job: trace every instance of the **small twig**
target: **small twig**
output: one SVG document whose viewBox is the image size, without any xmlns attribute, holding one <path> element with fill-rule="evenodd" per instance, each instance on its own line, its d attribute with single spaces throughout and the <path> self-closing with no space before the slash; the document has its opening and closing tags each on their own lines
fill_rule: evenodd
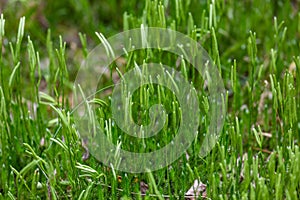
<svg viewBox="0 0 300 200">
<path fill-rule="evenodd" d="M 163 194 L 161 195 L 160 196 L 166 199 L 171 198 L 171 197 L 174 198 L 178 199 L 182 198 L 182 197 L 175 195 L 165 195 Z M 182 196 L 185 198 L 199 198 L 200 196 L 195 196 L 187 195 Z M 98 184 L 100 185 L 108 188 L 112 188 L 112 186 L 106 184 L 100 183 L 102 184 Z M 143 195 L 140 193 L 134 192 L 130 192 L 131 195 Z M 147 194 L 148 196 L 153 197 L 157 197 L 160 195 L 153 194 Z M 116 188 L 117 191 L 121 192 L 125 191 L 124 190 L 120 188 Z M 210 198 L 203 196 L 200 197 L 206 199 L 210 199 Z"/>
<path fill-rule="evenodd" d="M 266 149 L 262 149 L 255 147 L 251 148 L 258 151 L 261 151 L 265 153 L 272 154 L 273 152 Z"/>
</svg>

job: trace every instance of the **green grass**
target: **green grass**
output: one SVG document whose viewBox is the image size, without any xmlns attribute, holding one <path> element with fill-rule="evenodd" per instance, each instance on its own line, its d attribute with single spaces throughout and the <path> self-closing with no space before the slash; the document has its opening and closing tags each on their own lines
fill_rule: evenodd
<svg viewBox="0 0 300 200">
<path fill-rule="evenodd" d="M 206 197 L 212 199 L 300 199 L 300 124 L 299 120 L 300 114 L 300 13 L 298 9 L 297 1 L 224 1 L 220 0 L 210 1 L 182 0 L 162 1 L 114 1 L 77 1 L 68 0 L 54 3 L 47 3 L 41 8 L 38 1 L 12 1 L 4 8 L 0 23 L 0 44 L 2 50 L 0 60 L 0 199 L 142 199 L 140 186 L 142 182 L 149 186 L 144 198 L 149 199 L 159 198 L 182 199 L 197 178 L 206 185 Z M 153 138 L 142 140 L 135 139 L 120 130 L 113 122 L 110 104 L 109 93 L 118 71 L 124 73 L 134 68 L 135 63 L 161 62 L 170 66 L 176 66 L 194 86 L 199 93 L 200 110 L 198 136 L 186 153 L 171 165 L 157 171 L 138 174 L 125 173 L 115 170 L 116 166 L 107 167 L 90 155 L 84 140 L 79 135 L 73 119 L 74 106 L 72 99 L 74 93 L 73 82 L 80 65 L 91 49 L 100 42 L 95 32 L 101 32 L 107 37 L 124 30 L 139 28 L 141 24 L 177 30 L 188 35 L 199 42 L 207 51 L 219 69 L 227 91 L 226 102 L 228 109 L 225 122 L 220 139 L 214 149 L 204 158 L 198 155 L 204 135 L 209 125 L 209 109 L 207 105 L 207 92 L 204 88 L 204 82 L 196 71 L 183 60 L 179 64 L 176 56 L 155 50 L 142 50 L 129 53 L 111 66 L 111 72 L 99 86 L 100 91 L 95 101 L 97 106 L 96 113 L 100 125 L 113 143 L 122 142 L 122 148 L 135 152 L 151 151 L 169 143 L 176 134 L 179 118 L 180 107 L 172 92 L 165 88 L 154 84 L 145 85 L 132 95 L 132 118 L 139 124 L 149 123 L 148 108 L 155 103 L 162 103 L 169 114 L 162 132 Z M 47 25 L 41 25 L 40 18 L 47 21 Z"/>
</svg>

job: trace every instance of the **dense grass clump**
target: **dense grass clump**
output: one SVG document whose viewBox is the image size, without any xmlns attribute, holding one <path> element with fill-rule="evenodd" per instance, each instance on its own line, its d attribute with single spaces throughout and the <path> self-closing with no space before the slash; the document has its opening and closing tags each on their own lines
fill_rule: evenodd
<svg viewBox="0 0 300 200">
<path fill-rule="evenodd" d="M 297 1 L 253 1 L 216 0 L 208 1 L 184 0 L 160 1 L 155 0 L 137 1 L 76 1 L 70 0 L 49 2 L 39 1 L 8 1 L 1 4 L 0 33 L 0 45 L 2 49 L 0 56 L 0 199 L 165 199 L 203 198 L 216 199 L 299 199 L 300 187 L 300 54 L 300 14 Z M 183 60 L 172 54 L 153 49 L 134 51 L 119 58 L 110 66 L 111 70 L 99 85 L 99 92 L 93 101 L 96 105 L 97 120 L 107 136 L 115 144 L 133 152 L 152 151 L 168 144 L 176 134 L 180 121 L 181 108 L 173 92 L 157 84 L 146 84 L 133 94 L 131 101 L 133 119 L 136 123 L 145 125 L 149 123 L 149 106 L 159 103 L 163 104 L 168 114 L 167 121 L 160 133 L 154 137 L 147 139 L 137 139 L 128 135 L 115 125 L 110 106 L 110 97 L 114 84 L 122 74 L 144 63 L 161 62 L 183 73 L 186 79 L 191 82 L 198 92 L 200 115 L 200 123 L 196 139 L 182 157 L 169 166 L 157 171 L 138 174 L 125 173 L 116 170 L 117 166 L 105 166 L 91 155 L 84 139 L 79 134 L 73 118 L 75 88 L 73 84 L 80 65 L 94 46 L 101 42 L 100 32 L 108 37 L 123 30 L 139 28 L 142 26 L 168 28 L 184 33 L 201 44 L 211 57 L 221 74 L 226 90 L 225 104 L 228 109 L 220 140 L 210 153 L 205 157 L 199 157 L 200 147 L 209 125 L 209 95 L 205 88 L 205 82 L 197 72 Z M 194 188 L 195 195 L 187 193 L 196 181 L 201 182 L 199 192 Z"/>
</svg>

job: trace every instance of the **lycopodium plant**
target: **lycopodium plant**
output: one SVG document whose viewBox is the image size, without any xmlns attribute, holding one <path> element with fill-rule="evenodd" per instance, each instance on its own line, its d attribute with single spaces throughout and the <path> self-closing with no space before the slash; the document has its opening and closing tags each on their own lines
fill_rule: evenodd
<svg viewBox="0 0 300 200">
<path fill-rule="evenodd" d="M 21 16 L 18 10 L 6 9 L 0 20 L 0 199 L 192 199 L 299 199 L 300 177 L 299 127 L 300 91 L 300 68 L 299 47 L 300 15 L 296 4 L 287 1 L 263 2 L 258 0 L 248 1 L 231 1 L 213 0 L 209 1 L 181 0 L 168 1 L 148 0 L 144 2 L 121 2 L 114 0 L 102 2 L 103 8 L 112 9 L 114 13 L 109 22 L 105 13 L 97 12 L 98 7 L 82 1 L 77 5 L 74 1 L 67 1 L 46 6 L 52 15 L 45 18 L 38 13 L 35 17 L 33 7 L 24 7 L 21 14 L 26 16 L 12 20 L 12 16 Z M 111 109 L 111 95 L 116 83 L 124 78 L 124 74 L 132 69 L 138 76 L 140 72 L 138 67 L 152 62 L 170 66 L 184 77 L 198 91 L 199 109 L 199 125 L 196 138 L 186 152 L 175 162 L 159 170 L 137 174 L 121 172 L 118 168 L 120 161 L 120 149 L 140 153 L 153 151 L 163 147 L 172 141 L 181 122 L 182 108 L 177 98 L 171 90 L 158 84 L 151 83 L 142 85 L 129 98 L 124 95 L 122 101 L 131 106 L 124 118 L 125 124 L 132 122 L 144 126 L 150 123 L 149 108 L 155 104 L 162 104 L 166 112 L 165 123 L 159 133 L 153 137 L 139 139 L 129 135 L 116 125 Z M 111 64 L 93 99 L 89 99 L 79 85 L 73 85 L 78 68 L 94 46 L 100 43 L 105 44 L 107 56 L 116 57 L 107 39 L 111 34 L 125 29 L 155 27 L 166 28 L 182 32 L 201 44 L 211 57 L 223 80 L 226 91 L 223 103 L 228 108 L 220 138 L 215 146 L 207 156 L 201 157 L 199 152 L 210 123 L 209 118 L 211 114 L 210 97 L 206 82 L 184 57 L 165 52 L 160 49 L 124 50 L 124 55 Z M 90 151 L 88 142 L 79 132 L 74 120 L 74 114 L 77 108 L 74 101 L 78 96 L 87 100 L 84 108 L 95 108 L 93 119 L 104 132 L 107 138 L 116 145 L 118 149 L 113 156 L 115 161 L 107 166 L 98 161 Z M 40 20 L 49 19 L 50 29 L 36 28 L 35 18 Z M 74 32 L 81 31 L 70 39 L 66 36 L 72 28 L 60 31 L 66 24 L 77 27 Z M 59 23 L 70 10 L 76 11 L 72 19 L 63 19 L 64 23 L 51 28 L 52 23 Z M 166 76 L 174 83 L 175 75 L 169 72 Z M 12 2 L 9 5 L 22 6 L 23 2 Z M 122 18 L 118 8 L 127 9 Z M 58 5 L 72 6 L 57 9 Z M 74 24 L 73 19 L 81 22 Z M 87 21 L 94 25 L 86 25 Z"/>
</svg>

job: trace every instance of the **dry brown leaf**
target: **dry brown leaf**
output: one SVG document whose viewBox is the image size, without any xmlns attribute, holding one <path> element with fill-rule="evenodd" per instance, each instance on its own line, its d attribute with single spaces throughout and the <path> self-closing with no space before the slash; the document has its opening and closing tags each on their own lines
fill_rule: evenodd
<svg viewBox="0 0 300 200">
<path fill-rule="evenodd" d="M 185 194 L 186 199 L 193 200 L 198 199 L 200 196 L 205 198 L 206 196 L 206 185 L 203 183 L 198 179 L 196 179 L 191 187 Z"/>
<path fill-rule="evenodd" d="M 186 160 L 189 160 L 190 157 L 188 153 L 186 151 L 185 155 L 186 153 Z"/>
<path fill-rule="evenodd" d="M 84 139 L 82 141 L 82 147 L 84 148 L 85 152 L 82 156 L 82 160 L 85 161 L 90 157 L 89 149 L 88 149 L 87 145 L 87 141 L 88 140 Z"/>
<path fill-rule="evenodd" d="M 242 165 L 240 175 L 240 181 L 243 181 L 244 179 L 244 162 L 248 160 L 248 153 L 244 153 L 242 157 L 243 158 L 239 157 L 237 159 L 237 168 L 241 160 L 242 164 L 241 162 Z"/>
<path fill-rule="evenodd" d="M 264 137 L 271 138 L 272 136 L 272 134 L 271 133 L 263 132 L 262 133 L 262 134 Z"/>
<path fill-rule="evenodd" d="M 140 184 L 140 188 L 141 196 L 145 196 L 147 191 L 149 187 L 148 186 L 145 182 L 141 181 Z"/>
<path fill-rule="evenodd" d="M 297 69 L 295 62 L 292 62 L 289 66 L 289 71 L 295 78 L 296 74 L 296 67 Z"/>
</svg>

